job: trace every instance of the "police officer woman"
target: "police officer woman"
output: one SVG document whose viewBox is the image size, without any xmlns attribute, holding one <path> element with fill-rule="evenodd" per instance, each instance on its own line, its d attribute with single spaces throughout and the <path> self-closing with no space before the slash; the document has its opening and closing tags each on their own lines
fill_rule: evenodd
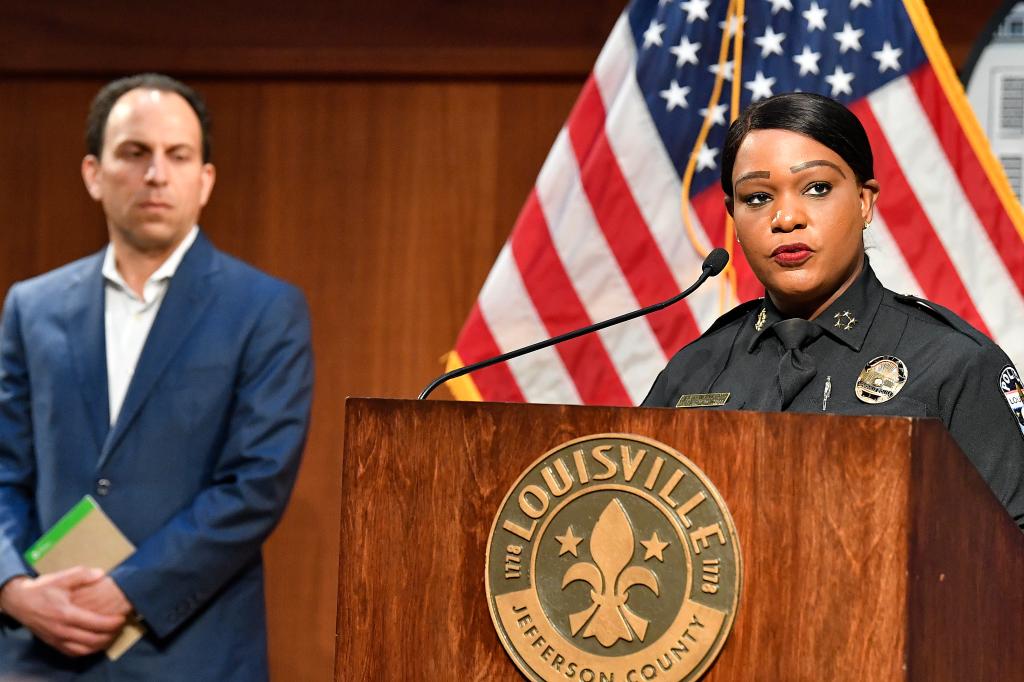
<svg viewBox="0 0 1024 682">
<path fill-rule="evenodd" d="M 885 289 L 873 273 L 862 242 L 880 189 L 875 177 L 869 139 L 857 118 L 838 102 L 819 95 L 795 92 L 763 100 L 748 108 L 728 131 L 722 158 L 722 184 L 740 243 L 753 272 L 766 289 L 765 298 L 742 304 L 719 319 L 704 335 L 678 352 L 659 376 L 642 405 L 667 407 L 714 404 L 723 409 L 933 417 L 941 420 L 1019 526 L 1024 524 L 1024 425 L 1020 417 L 1024 395 L 1019 375 L 1005 354 L 988 338 L 943 307 Z"/>
</svg>

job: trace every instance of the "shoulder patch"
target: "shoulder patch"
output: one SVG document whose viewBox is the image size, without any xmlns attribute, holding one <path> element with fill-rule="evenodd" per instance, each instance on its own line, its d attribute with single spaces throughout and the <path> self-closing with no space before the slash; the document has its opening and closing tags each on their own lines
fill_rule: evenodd
<svg viewBox="0 0 1024 682">
<path fill-rule="evenodd" d="M 1008 365 L 1000 372 L 999 383 L 1000 389 L 1006 400 L 1012 413 L 1015 418 L 1022 433 L 1024 436 L 1024 386 L 1016 369 L 1012 365 Z"/>
<path fill-rule="evenodd" d="M 987 345 L 992 342 L 988 337 L 960 317 L 950 309 L 930 301 L 908 294 L 894 294 L 895 300 L 924 312 L 936 319 L 945 323 L 969 337 L 980 345 Z"/>
<path fill-rule="evenodd" d="M 753 311 L 758 310 L 764 305 L 764 300 L 759 298 L 742 303 L 720 316 L 702 335 L 709 334 L 745 317 Z"/>
</svg>

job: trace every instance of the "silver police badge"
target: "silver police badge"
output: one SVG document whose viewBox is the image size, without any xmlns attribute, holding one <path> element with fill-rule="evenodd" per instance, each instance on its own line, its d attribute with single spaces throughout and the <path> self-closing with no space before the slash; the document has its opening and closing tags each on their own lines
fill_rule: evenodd
<svg viewBox="0 0 1024 682">
<path fill-rule="evenodd" d="M 1017 371 L 1011 364 L 1004 368 L 1000 374 L 1000 388 L 1023 434 L 1024 432 L 1024 386 Z"/>
<path fill-rule="evenodd" d="M 858 399 L 865 403 L 876 404 L 885 402 L 896 396 L 906 383 L 908 378 L 908 371 L 904 362 L 898 358 L 891 356 L 879 356 L 868 362 L 858 377 L 855 387 L 855 392 Z"/>
</svg>

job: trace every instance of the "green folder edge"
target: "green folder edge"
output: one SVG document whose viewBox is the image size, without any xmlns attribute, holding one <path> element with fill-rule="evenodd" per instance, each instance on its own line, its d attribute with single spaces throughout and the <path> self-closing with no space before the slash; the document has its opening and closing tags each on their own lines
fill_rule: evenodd
<svg viewBox="0 0 1024 682">
<path fill-rule="evenodd" d="M 98 504 L 90 495 L 86 495 L 64 515 L 23 554 L 24 559 L 34 568 L 37 562 L 47 554 L 59 541 L 90 513 L 98 508 Z"/>
</svg>

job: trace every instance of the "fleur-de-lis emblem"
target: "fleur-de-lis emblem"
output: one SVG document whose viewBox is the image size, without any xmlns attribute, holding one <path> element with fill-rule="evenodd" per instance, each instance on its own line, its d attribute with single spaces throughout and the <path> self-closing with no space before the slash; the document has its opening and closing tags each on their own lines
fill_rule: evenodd
<svg viewBox="0 0 1024 682">
<path fill-rule="evenodd" d="M 640 565 L 628 566 L 634 556 L 635 542 L 632 525 L 622 505 L 617 499 L 613 499 L 602 512 L 591 534 L 590 549 L 594 563 L 583 561 L 574 564 L 566 573 L 562 582 L 562 590 L 576 580 L 584 581 L 591 586 L 591 607 L 569 616 L 570 629 L 574 637 L 582 630 L 583 638 L 594 637 L 605 647 L 610 647 L 620 639 L 632 642 L 635 635 L 640 641 L 644 640 L 649 621 L 634 613 L 626 604 L 629 589 L 640 584 L 659 596 L 658 579 L 651 570 Z"/>
</svg>

